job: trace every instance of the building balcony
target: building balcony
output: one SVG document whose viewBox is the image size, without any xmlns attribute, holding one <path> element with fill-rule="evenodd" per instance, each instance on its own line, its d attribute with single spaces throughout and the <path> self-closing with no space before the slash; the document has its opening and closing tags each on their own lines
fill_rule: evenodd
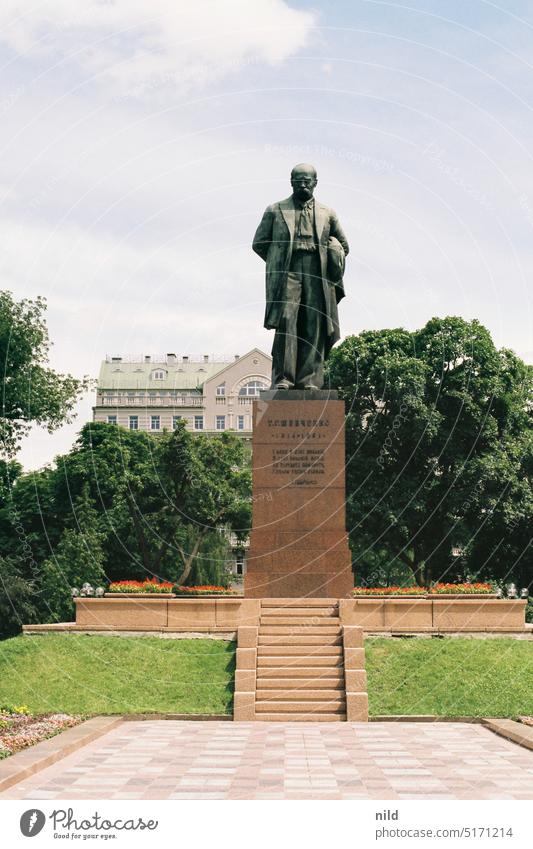
<svg viewBox="0 0 533 849">
<path fill-rule="evenodd" d="M 96 405 L 110 407 L 137 407 L 150 408 L 154 407 L 183 408 L 198 408 L 204 406 L 204 396 L 177 396 L 173 397 L 139 396 L 103 396 L 97 397 Z"/>
</svg>

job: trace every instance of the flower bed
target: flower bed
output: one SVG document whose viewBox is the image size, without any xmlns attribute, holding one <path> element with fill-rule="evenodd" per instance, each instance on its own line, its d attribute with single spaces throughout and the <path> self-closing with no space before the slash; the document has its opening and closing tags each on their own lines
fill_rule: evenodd
<svg viewBox="0 0 533 849">
<path fill-rule="evenodd" d="M 220 586 L 204 585 L 198 586 L 175 586 L 174 591 L 177 596 L 210 596 L 214 595 L 235 596 L 241 595 L 237 591 Z"/>
<path fill-rule="evenodd" d="M 492 584 L 486 583 L 465 583 L 461 584 L 443 583 L 438 583 L 429 588 L 416 586 L 406 587 L 355 587 L 351 594 L 355 597 L 359 597 L 414 596 L 451 595 L 458 596 L 495 595 Z"/>
<path fill-rule="evenodd" d="M 146 579 L 145 581 L 128 580 L 112 582 L 108 588 L 107 594 L 170 594 L 174 591 L 172 583 Z"/>
<path fill-rule="evenodd" d="M 427 594 L 427 588 L 415 586 L 407 587 L 392 586 L 394 587 L 355 587 L 351 594 L 354 596 L 418 596 Z"/>
<path fill-rule="evenodd" d="M 25 706 L 16 707 L 5 705 L 0 705 L 0 760 L 43 740 L 54 736 L 65 729 L 76 725 L 83 721 L 81 717 L 61 713 L 35 716 L 31 715 Z"/>
<path fill-rule="evenodd" d="M 493 594 L 494 590 L 493 585 L 489 583 L 465 583 L 461 584 L 439 583 L 431 587 L 429 591 L 432 594 L 461 595 L 480 595 Z"/>
</svg>

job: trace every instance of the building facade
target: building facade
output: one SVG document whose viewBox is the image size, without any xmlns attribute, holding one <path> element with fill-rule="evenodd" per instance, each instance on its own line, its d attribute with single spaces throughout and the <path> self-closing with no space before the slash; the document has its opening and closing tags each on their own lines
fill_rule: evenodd
<svg viewBox="0 0 533 849">
<path fill-rule="evenodd" d="M 148 355 L 137 360 L 109 356 L 101 365 L 97 387 L 96 402 L 93 408 L 93 421 L 117 424 L 130 429 L 154 432 L 173 429 L 179 419 L 185 419 L 187 430 L 212 434 L 230 429 L 250 439 L 252 430 L 252 400 L 264 389 L 270 388 L 271 357 L 256 348 L 242 356 L 237 356 L 231 361 L 213 361 L 207 354 L 199 360 L 192 360 L 187 356 L 178 357 L 173 353 L 154 359 Z"/>
</svg>

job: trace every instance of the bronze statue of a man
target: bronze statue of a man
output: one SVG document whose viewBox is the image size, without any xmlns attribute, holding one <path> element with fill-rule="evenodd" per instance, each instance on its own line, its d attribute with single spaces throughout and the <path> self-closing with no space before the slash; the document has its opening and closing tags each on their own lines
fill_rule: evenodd
<svg viewBox="0 0 533 849">
<path fill-rule="evenodd" d="M 322 388 L 324 380 L 324 363 L 332 347 L 340 337 L 337 304 L 345 296 L 342 278 L 345 257 L 350 249 L 334 210 L 316 201 L 313 195 L 317 182 L 317 174 L 313 165 L 301 164 L 294 167 L 291 173 L 292 196 L 273 204 L 266 209 L 253 240 L 253 250 L 266 261 L 266 307 L 264 327 L 276 330 L 273 346 L 272 388 L 286 390 L 293 388 L 310 390 Z"/>
</svg>

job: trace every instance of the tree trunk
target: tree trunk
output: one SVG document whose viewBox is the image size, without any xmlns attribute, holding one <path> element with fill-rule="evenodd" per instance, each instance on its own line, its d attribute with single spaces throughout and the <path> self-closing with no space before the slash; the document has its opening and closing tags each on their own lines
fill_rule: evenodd
<svg viewBox="0 0 533 849">
<path fill-rule="evenodd" d="M 198 553 L 204 534 L 200 534 L 195 542 L 191 552 L 187 555 L 180 546 L 179 549 L 181 555 L 184 563 L 184 568 L 182 573 L 176 583 L 178 586 L 182 586 L 189 576 L 193 566 L 194 560 Z"/>
<path fill-rule="evenodd" d="M 418 586 L 423 587 L 429 587 L 431 580 L 431 566 L 425 563 L 425 561 L 421 561 L 420 563 L 413 567 L 413 571 L 416 582 Z"/>
</svg>

